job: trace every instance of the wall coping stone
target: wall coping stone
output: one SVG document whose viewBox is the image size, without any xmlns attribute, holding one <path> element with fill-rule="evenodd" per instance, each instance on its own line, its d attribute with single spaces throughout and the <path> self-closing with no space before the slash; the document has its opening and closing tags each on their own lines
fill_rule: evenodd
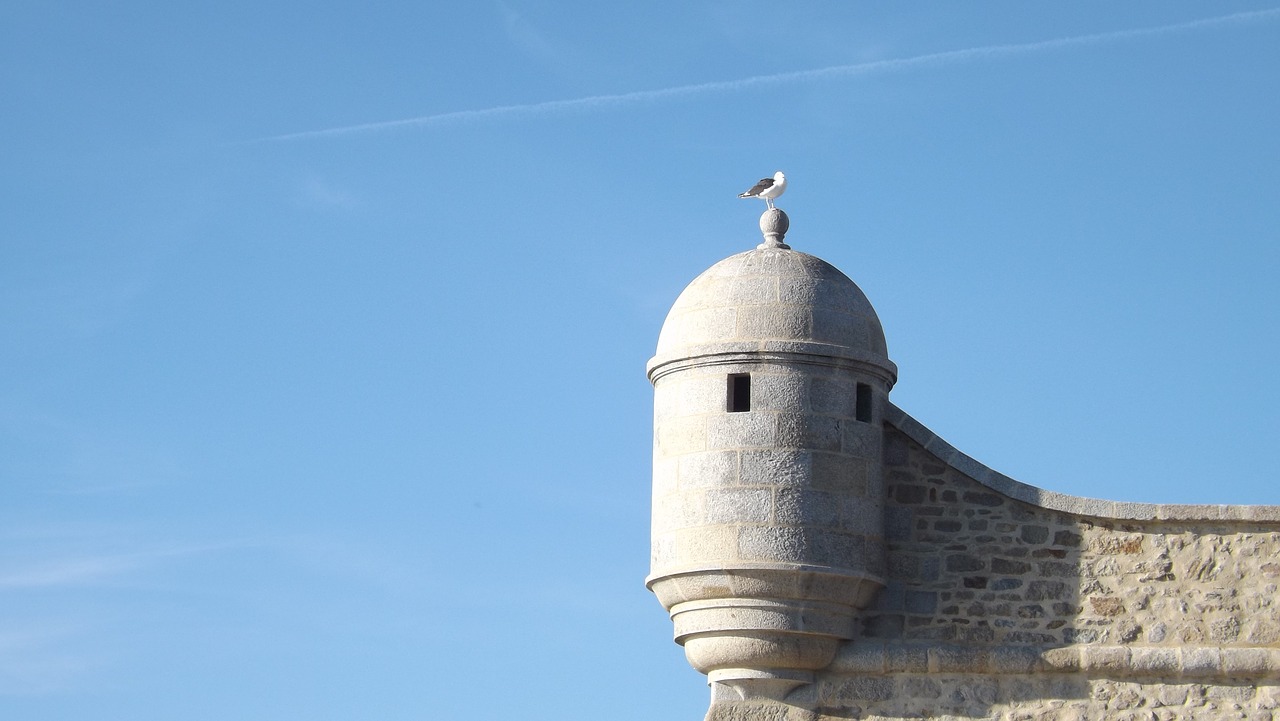
<svg viewBox="0 0 1280 721">
<path fill-rule="evenodd" d="M 1112 501 L 1069 495 L 1046 490 L 1017 481 L 986 466 L 960 451 L 894 404 L 886 402 L 883 417 L 886 424 L 898 430 L 949 466 L 977 482 L 1010 498 L 1043 508 L 1081 516 L 1117 520 L 1192 522 L 1218 521 L 1280 523 L 1280 505 L 1206 505 L 1160 504 Z"/>
<path fill-rule="evenodd" d="M 1091 678 L 1217 681 L 1248 679 L 1280 682 L 1280 648 L 1185 646 L 1097 646 L 1081 645 L 1056 647 L 1003 645 L 991 646 L 860 640 L 844 644 L 826 672 L 838 675 L 885 675 L 907 673 L 970 674 L 974 675 L 1081 674 Z"/>
</svg>

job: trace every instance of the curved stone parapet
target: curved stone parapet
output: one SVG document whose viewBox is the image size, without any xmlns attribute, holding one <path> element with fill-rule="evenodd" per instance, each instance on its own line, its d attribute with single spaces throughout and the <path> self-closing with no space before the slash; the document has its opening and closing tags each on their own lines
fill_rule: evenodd
<svg viewBox="0 0 1280 721">
<path fill-rule="evenodd" d="M 1007 497 L 1043 508 L 1081 516 L 1115 520 L 1158 521 L 1245 521 L 1280 522 L 1280 505 L 1206 505 L 1158 504 L 1114 501 L 1077 496 L 1050 491 L 1017 481 L 988 467 L 957 449 L 897 406 L 887 401 L 884 412 L 884 422 L 898 430 L 943 462 L 977 482 Z"/>
</svg>

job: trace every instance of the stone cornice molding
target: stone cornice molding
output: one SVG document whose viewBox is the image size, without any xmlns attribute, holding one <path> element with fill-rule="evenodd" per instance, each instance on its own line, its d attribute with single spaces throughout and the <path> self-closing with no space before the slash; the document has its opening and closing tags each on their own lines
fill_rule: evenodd
<svg viewBox="0 0 1280 721">
<path fill-rule="evenodd" d="M 1280 648 L 1189 646 L 1102 646 L 1082 645 L 1055 647 L 1019 646 L 979 646 L 948 644 L 920 644 L 861 640 L 844 645 L 826 672 L 838 675 L 945 674 L 1008 675 L 1053 673 L 1083 675 L 1090 678 L 1117 679 L 1158 679 L 1163 681 L 1222 682 L 1231 680 L 1280 681 Z"/>
</svg>

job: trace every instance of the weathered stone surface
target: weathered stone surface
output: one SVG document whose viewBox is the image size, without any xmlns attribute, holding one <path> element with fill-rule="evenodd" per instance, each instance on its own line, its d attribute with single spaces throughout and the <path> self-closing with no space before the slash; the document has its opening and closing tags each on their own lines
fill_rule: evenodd
<svg viewBox="0 0 1280 721">
<path fill-rule="evenodd" d="M 1218 520 L 1210 533 L 1192 534 L 1163 520 L 1108 522 L 1008 500 L 999 505 L 986 498 L 992 491 L 941 463 L 911 439 L 890 432 L 886 440 L 886 457 L 896 453 L 901 458 L 888 474 L 885 489 L 885 524 L 890 580 L 905 591 L 937 592 L 939 603 L 932 613 L 919 607 L 906 611 L 902 637 L 991 639 L 997 643 L 1015 639 L 1034 644 L 1046 638 L 1058 643 L 1149 643 L 1175 646 L 1208 643 L 1275 646 L 1280 639 L 1280 603 L 1274 575 L 1280 575 L 1280 526 L 1255 526 L 1252 521 L 1234 521 L 1235 528 L 1223 528 Z M 926 558 L 935 561 L 931 574 L 924 574 Z"/>
<path fill-rule="evenodd" d="M 804 721 L 866 719 L 1206 721 L 1210 719 L 1280 719 L 1280 507 L 1159 505 L 1078 498 L 1024 484 L 982 466 L 886 400 L 896 375 L 875 312 L 855 285 L 827 263 L 789 250 L 769 248 L 733 256 L 699 276 L 673 307 L 648 370 L 655 387 L 652 586 L 672 615 L 691 662 L 713 680 L 712 721 Z M 738 398 L 743 374 L 750 377 L 749 409 Z"/>
</svg>

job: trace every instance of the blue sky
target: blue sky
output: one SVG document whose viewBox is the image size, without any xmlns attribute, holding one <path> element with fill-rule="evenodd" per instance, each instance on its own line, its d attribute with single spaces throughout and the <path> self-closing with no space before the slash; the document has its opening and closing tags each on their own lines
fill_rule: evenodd
<svg viewBox="0 0 1280 721">
<path fill-rule="evenodd" d="M 0 168 L 0 717 L 17 719 L 550 718 L 700 718 L 707 689 L 670 640 L 670 623 L 642 584 L 647 565 L 651 393 L 643 371 L 667 308 L 684 285 L 713 262 L 757 244 L 760 203 L 734 197 L 759 177 L 786 170 L 792 246 L 832 261 L 860 284 L 880 313 L 900 378 L 891 400 L 961 449 L 1015 479 L 1063 493 L 1149 502 L 1280 504 L 1273 457 L 1280 425 L 1280 340 L 1280 6 L 1256 2 L 898 3 L 780 6 L 768 3 L 80 3 L 16 0 L 0 25 Z"/>
</svg>

